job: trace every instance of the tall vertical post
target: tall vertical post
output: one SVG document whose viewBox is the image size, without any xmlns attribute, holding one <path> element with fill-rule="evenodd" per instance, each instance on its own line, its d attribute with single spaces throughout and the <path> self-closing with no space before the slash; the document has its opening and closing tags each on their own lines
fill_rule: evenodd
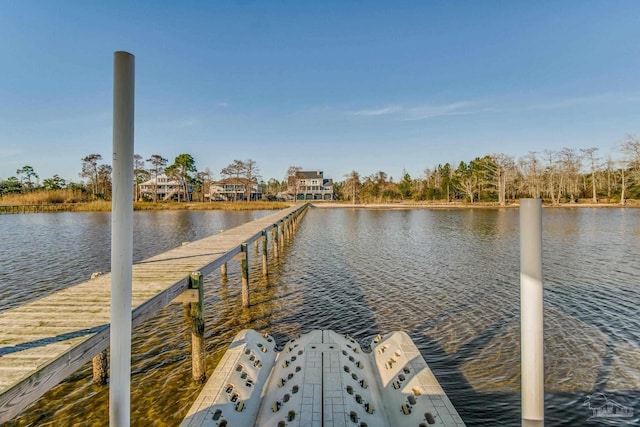
<svg viewBox="0 0 640 427">
<path fill-rule="evenodd" d="M 130 395 L 132 302 L 133 190 L 134 121 L 134 79 L 135 73 L 134 56 L 126 52 L 115 52 L 114 57 L 113 128 L 113 186 L 112 207 L 111 288 L 111 302 L 110 359 L 111 373 L 109 415 L 110 427 L 130 426 Z"/>
<path fill-rule="evenodd" d="M 522 427 L 540 427 L 544 425 L 544 360 L 543 337 L 543 295 L 542 272 L 542 205 L 540 199 L 520 199 L 520 262 L 521 302 L 521 371 Z"/>
<path fill-rule="evenodd" d="M 244 243 L 241 245 L 241 249 L 243 256 L 241 260 L 242 287 L 242 306 L 246 308 L 250 306 L 249 281 L 248 252 L 247 245 L 248 244 Z"/>
<path fill-rule="evenodd" d="M 200 272 L 195 272 L 190 275 L 189 288 L 198 290 L 198 302 L 190 302 L 190 315 L 192 334 L 192 374 L 193 380 L 200 383 L 204 383 L 206 379 L 206 359 L 204 333 L 204 278 Z"/>
<path fill-rule="evenodd" d="M 268 234 L 266 230 L 262 230 L 262 268 L 263 276 L 266 278 L 268 275 L 268 251 L 267 253 L 268 245 L 267 236 Z"/>
</svg>

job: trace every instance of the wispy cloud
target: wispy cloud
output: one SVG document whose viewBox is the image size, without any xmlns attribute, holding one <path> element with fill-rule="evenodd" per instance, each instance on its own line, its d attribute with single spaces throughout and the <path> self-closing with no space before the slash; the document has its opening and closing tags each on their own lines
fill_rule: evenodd
<svg viewBox="0 0 640 427">
<path fill-rule="evenodd" d="M 359 116 L 377 116 L 386 115 L 402 111 L 403 108 L 399 106 L 390 106 L 377 109 L 371 109 L 355 111 L 349 113 L 349 114 Z"/>
<path fill-rule="evenodd" d="M 404 120 L 423 120 L 442 116 L 457 115 L 469 115 L 479 112 L 472 109 L 475 103 L 470 101 L 462 101 L 446 104 L 426 104 L 406 109 Z"/>
<path fill-rule="evenodd" d="M 446 104 L 433 104 L 429 103 L 413 106 L 407 106 L 393 105 L 385 107 L 369 109 L 365 109 L 348 112 L 349 115 L 353 115 L 366 117 L 385 116 L 390 116 L 398 120 L 425 120 L 437 117 L 453 115 L 465 115 L 476 114 L 482 112 L 491 112 L 489 108 L 481 106 L 478 102 L 470 101 L 460 101 Z"/>
<path fill-rule="evenodd" d="M 640 102 L 640 93 L 601 93 L 592 95 L 557 97 L 536 97 L 508 96 L 488 98 L 473 100 L 462 100 L 445 103 L 425 103 L 414 105 L 392 105 L 376 108 L 368 108 L 347 112 L 348 115 L 367 117 L 377 117 L 386 116 L 390 119 L 401 121 L 416 121 L 433 119 L 439 117 L 484 114 L 517 113 L 546 110 L 555 110 L 603 105 L 631 103 Z"/>
</svg>

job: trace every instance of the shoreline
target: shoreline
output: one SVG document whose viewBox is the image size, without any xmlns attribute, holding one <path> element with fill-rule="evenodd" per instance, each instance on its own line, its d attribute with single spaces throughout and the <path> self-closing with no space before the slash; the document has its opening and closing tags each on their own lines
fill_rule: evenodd
<svg viewBox="0 0 640 427">
<path fill-rule="evenodd" d="M 323 209 L 330 208 L 372 209 L 391 210 L 414 209 L 515 209 L 519 208 L 519 202 L 512 202 L 504 206 L 494 203 L 437 203 L 427 202 L 429 203 L 410 202 L 406 203 L 370 203 L 356 204 L 335 202 L 313 201 L 308 202 L 314 207 Z M 542 207 L 551 209 L 592 208 L 640 208 L 640 203 L 634 200 L 623 205 L 619 203 L 564 203 L 557 205 L 543 202 Z"/>
<path fill-rule="evenodd" d="M 450 209 L 454 210 L 469 209 L 487 209 L 491 210 L 502 209 L 519 209 L 519 202 L 511 202 L 503 207 L 494 202 L 471 203 L 459 202 L 444 203 L 432 202 L 404 202 L 351 204 L 347 202 L 304 200 L 314 208 L 327 209 L 366 209 L 373 210 Z M 263 210 L 276 210 L 285 209 L 294 205 L 294 202 L 273 202 L 254 201 L 250 202 L 212 202 L 166 203 L 134 202 L 134 211 L 189 210 L 213 210 L 236 211 Z M 97 202 L 46 204 L 14 205 L 0 205 L 0 214 L 42 213 L 61 212 L 111 212 L 111 201 L 99 201 Z M 555 205 L 543 202 L 543 208 L 548 209 L 617 208 L 640 208 L 640 201 L 634 200 L 629 200 L 623 205 L 616 203 L 596 203 L 588 202 L 566 203 Z"/>
</svg>

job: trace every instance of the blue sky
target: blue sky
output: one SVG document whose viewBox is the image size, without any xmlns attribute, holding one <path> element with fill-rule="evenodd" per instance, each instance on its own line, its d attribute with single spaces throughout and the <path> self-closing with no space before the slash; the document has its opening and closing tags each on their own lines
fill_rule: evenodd
<svg viewBox="0 0 640 427">
<path fill-rule="evenodd" d="M 505 153 L 518 157 L 533 151 L 596 147 L 601 158 L 611 155 L 627 134 L 640 134 L 640 1 L 279 1 L 130 1 L 0 1 L 0 179 L 6 179 L 24 165 L 31 165 L 43 180 L 55 174 L 78 182 L 82 156 L 99 152 L 106 163 L 111 163 L 112 67 L 114 50 L 127 50 L 136 56 L 136 126 L 135 152 L 146 158 L 157 153 L 172 161 L 179 153 L 192 153 L 199 171 L 209 167 L 216 177 L 234 159 L 255 159 L 265 178 L 283 178 L 289 165 L 298 165 L 340 180 L 353 169 L 366 176 L 382 169 L 397 180 L 404 169 L 415 177 L 439 163 L 466 161 L 488 153 Z"/>
</svg>

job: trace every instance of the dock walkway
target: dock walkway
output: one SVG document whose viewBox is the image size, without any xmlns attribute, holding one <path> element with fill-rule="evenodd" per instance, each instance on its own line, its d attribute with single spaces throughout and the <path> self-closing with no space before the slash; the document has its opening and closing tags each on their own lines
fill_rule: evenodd
<svg viewBox="0 0 640 427">
<path fill-rule="evenodd" d="M 21 306 L 0 312 L 0 423 L 9 421 L 50 389 L 108 347 L 110 328 L 110 293 L 111 274 L 105 274 Z M 188 289 L 191 273 L 198 271 L 205 276 L 220 268 L 240 253 L 242 244 L 254 242 L 279 224 L 285 224 L 307 208 L 307 204 L 294 206 L 226 231 L 176 248 L 133 265 L 132 300 L 132 319 L 133 327 L 150 317 Z"/>
</svg>

